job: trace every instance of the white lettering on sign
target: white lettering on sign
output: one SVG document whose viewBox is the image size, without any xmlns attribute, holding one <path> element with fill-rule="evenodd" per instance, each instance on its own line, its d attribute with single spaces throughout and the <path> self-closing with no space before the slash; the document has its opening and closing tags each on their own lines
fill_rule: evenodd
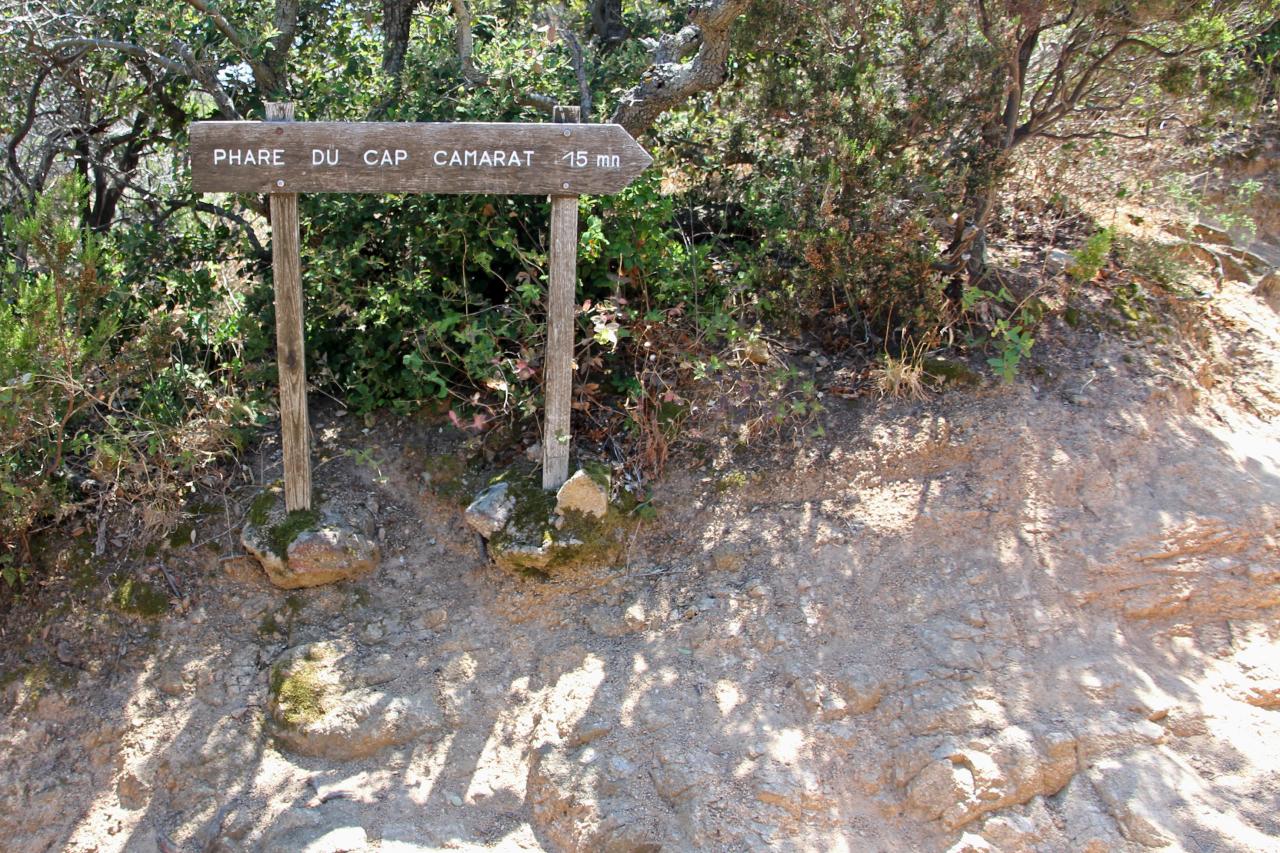
<svg viewBox="0 0 1280 853">
<path fill-rule="evenodd" d="M 284 166 L 284 149 L 233 149 L 215 148 L 213 154 L 213 161 L 214 165 L 224 164 L 232 166 Z"/>
<path fill-rule="evenodd" d="M 340 153 L 338 149 L 332 148 L 325 149 L 313 148 L 311 155 L 311 161 L 312 165 L 324 165 L 335 166 L 339 164 L 340 158 Z"/>
<path fill-rule="evenodd" d="M 589 151 L 577 150 L 567 152 L 558 159 L 573 168 L 586 168 L 591 162 Z M 599 169 L 619 169 L 621 165 L 621 159 L 619 155 L 597 154 L 594 159 L 594 166 Z"/>
<path fill-rule="evenodd" d="M 398 166 L 408 159 L 408 152 L 403 149 L 369 149 L 364 152 L 362 157 L 365 164 L 369 166 Z"/>
<path fill-rule="evenodd" d="M 498 150 L 435 150 L 432 156 L 432 162 L 439 167 L 509 167 L 526 168 L 532 165 L 533 150 L 516 151 Z"/>
</svg>

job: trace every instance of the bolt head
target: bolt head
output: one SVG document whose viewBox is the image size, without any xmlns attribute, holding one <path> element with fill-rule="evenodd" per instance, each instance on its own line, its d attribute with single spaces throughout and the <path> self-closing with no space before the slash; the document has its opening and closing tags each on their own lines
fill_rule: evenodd
<svg viewBox="0 0 1280 853">
<path fill-rule="evenodd" d="M 286 182 L 282 179 L 278 179 L 276 182 L 276 186 L 279 187 L 284 187 Z"/>
<path fill-rule="evenodd" d="M 562 131 L 564 137 L 570 137 L 571 135 L 571 131 L 567 129 L 566 129 Z"/>
<path fill-rule="evenodd" d="M 569 182 L 563 182 L 562 184 L 562 188 L 565 189 L 569 189 L 570 185 Z"/>
</svg>

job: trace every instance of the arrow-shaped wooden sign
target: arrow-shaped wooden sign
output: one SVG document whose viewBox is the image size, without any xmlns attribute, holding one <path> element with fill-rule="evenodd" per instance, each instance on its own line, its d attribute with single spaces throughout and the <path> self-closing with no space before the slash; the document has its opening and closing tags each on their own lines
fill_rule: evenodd
<svg viewBox="0 0 1280 853">
<path fill-rule="evenodd" d="M 267 192 L 270 199 L 286 508 L 291 511 L 311 508 L 311 478 L 297 193 L 317 192 L 526 194 L 551 196 L 547 313 L 547 351 L 544 372 L 546 418 L 543 439 L 543 485 L 550 490 L 562 486 L 568 475 L 573 364 L 574 312 L 579 195 L 610 194 L 625 188 L 653 161 L 621 125 L 578 125 L 578 107 L 556 107 L 555 123 L 294 123 L 292 103 L 267 103 L 267 122 L 197 122 L 190 129 L 193 188 L 198 192 Z"/>
<path fill-rule="evenodd" d="M 649 154 L 618 124 L 602 124 L 265 122 L 197 122 L 190 127 L 193 188 L 200 192 L 278 192 L 473 193 L 555 195 L 611 194 L 623 189 L 653 162 Z"/>
</svg>

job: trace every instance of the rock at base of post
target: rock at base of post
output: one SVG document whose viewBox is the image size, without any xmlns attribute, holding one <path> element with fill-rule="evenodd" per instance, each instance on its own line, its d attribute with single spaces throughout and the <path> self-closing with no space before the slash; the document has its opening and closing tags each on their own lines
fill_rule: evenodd
<svg viewBox="0 0 1280 853">
<path fill-rule="evenodd" d="M 249 518 L 241 533 L 241 544 L 260 562 L 273 586 L 286 589 L 318 586 L 358 577 L 374 570 L 380 562 L 380 549 L 372 534 L 374 520 L 363 506 L 329 503 L 312 510 L 285 512 L 282 491 L 268 489 L 254 501 Z"/>
<path fill-rule="evenodd" d="M 607 473 L 578 470 L 556 493 L 541 489 L 537 471 L 529 475 L 511 472 L 478 493 L 465 515 L 468 524 L 487 540 L 489 556 L 498 567 L 528 575 L 542 576 L 578 567 L 606 565 L 617 560 L 622 552 L 622 530 L 628 525 L 625 513 L 610 502 L 611 487 Z"/>
</svg>

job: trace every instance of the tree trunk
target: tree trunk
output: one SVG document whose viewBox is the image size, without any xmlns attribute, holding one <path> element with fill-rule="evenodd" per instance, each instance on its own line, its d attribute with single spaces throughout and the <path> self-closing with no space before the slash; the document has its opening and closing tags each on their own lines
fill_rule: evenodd
<svg viewBox="0 0 1280 853">
<path fill-rule="evenodd" d="M 398 77 L 403 70 L 410 34 L 412 16 L 419 0 L 382 0 L 383 30 L 383 45 L 382 66 L 383 72 L 392 77 Z"/>
<path fill-rule="evenodd" d="M 623 22 L 622 7 L 622 0 L 592 0 L 590 10 L 593 34 L 598 38 L 603 46 L 611 47 L 625 40 L 630 33 Z"/>
<path fill-rule="evenodd" d="M 1037 46 L 1040 30 L 1033 25 L 1020 39 L 1015 52 L 1004 66 L 1008 75 L 1004 97 L 1005 102 L 997 118 L 983 126 L 981 151 L 969 189 L 970 204 L 959 220 L 953 240 L 948 248 L 943 268 L 957 274 L 963 269 L 970 282 L 980 281 L 986 274 L 987 229 L 995 204 L 1001 175 L 1013 147 L 1025 139 L 1017 133 L 1022 107 L 1028 68 Z M 960 285 L 955 278 L 947 291 L 948 297 L 958 302 Z"/>
</svg>

